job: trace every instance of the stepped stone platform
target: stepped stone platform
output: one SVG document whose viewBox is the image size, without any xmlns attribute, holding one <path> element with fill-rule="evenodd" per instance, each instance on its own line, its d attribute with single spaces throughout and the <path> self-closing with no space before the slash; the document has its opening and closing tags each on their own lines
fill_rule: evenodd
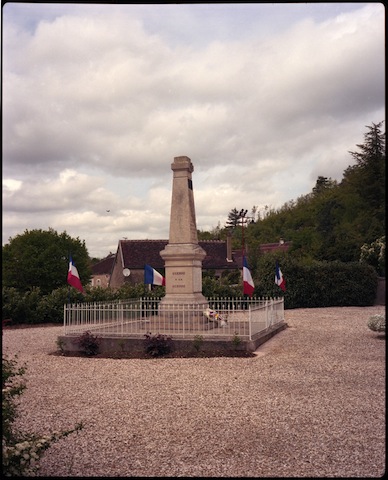
<svg viewBox="0 0 388 480">
<path fill-rule="evenodd" d="M 144 321 L 144 332 L 133 333 L 124 331 L 120 334 L 115 331 L 115 333 L 109 333 L 105 328 L 102 332 L 97 329 L 93 330 L 93 334 L 99 336 L 100 344 L 100 352 L 107 355 L 118 352 L 122 353 L 129 352 L 134 355 L 142 353 L 144 350 L 145 333 L 150 332 L 154 334 L 160 333 L 171 337 L 177 349 L 184 350 L 193 349 L 193 343 L 197 335 L 202 335 L 201 350 L 204 354 L 223 350 L 230 351 L 232 343 L 236 350 L 248 352 L 253 352 L 261 345 L 288 326 L 286 322 L 282 321 L 263 330 L 253 335 L 251 339 L 241 336 L 238 345 L 233 343 L 234 330 L 232 325 L 228 328 L 222 327 L 222 334 L 219 333 L 220 327 L 209 330 L 193 330 L 186 333 L 186 337 L 181 335 L 175 336 L 173 331 L 153 331 L 149 329 L 150 323 Z M 80 347 L 74 342 L 75 338 L 81 334 L 75 334 L 59 336 L 58 339 L 61 342 L 64 353 L 74 353 L 81 352 Z"/>
</svg>

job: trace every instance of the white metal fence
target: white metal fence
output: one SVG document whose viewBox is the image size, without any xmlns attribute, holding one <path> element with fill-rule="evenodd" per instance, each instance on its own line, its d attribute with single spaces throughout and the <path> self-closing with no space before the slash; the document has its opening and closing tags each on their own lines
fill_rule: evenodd
<svg viewBox="0 0 388 480">
<path fill-rule="evenodd" d="M 115 336 L 136 337 L 143 336 L 147 333 L 158 334 L 163 334 L 178 338 L 193 338 L 198 335 L 204 337 L 229 339 L 236 335 L 243 339 L 250 340 L 258 333 L 277 323 L 284 321 L 284 298 L 226 298 L 208 299 L 208 307 L 198 304 L 165 304 L 159 309 L 160 298 L 141 298 L 135 299 L 104 302 L 85 303 L 64 305 L 64 335 L 79 335 L 89 330 L 96 335 L 110 337 Z"/>
</svg>

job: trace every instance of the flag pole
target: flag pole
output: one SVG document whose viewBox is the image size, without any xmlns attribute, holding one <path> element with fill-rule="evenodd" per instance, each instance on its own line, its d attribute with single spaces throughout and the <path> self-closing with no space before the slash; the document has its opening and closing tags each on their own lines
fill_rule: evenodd
<svg viewBox="0 0 388 480">
<path fill-rule="evenodd" d="M 66 279 L 68 290 L 68 306 L 70 305 L 71 301 L 70 302 L 71 298 L 70 286 L 67 280 L 68 276 L 70 261 L 71 256 L 71 252 L 69 251 L 68 250 L 68 255 L 67 270 L 67 274 Z"/>
<path fill-rule="evenodd" d="M 244 229 L 245 215 L 246 217 L 247 211 L 248 210 L 241 209 L 239 213 L 239 217 L 241 218 L 242 236 L 242 273 L 243 283 L 244 281 L 244 264 L 245 248 Z M 244 282 L 243 284 L 243 298 L 244 296 Z"/>
</svg>

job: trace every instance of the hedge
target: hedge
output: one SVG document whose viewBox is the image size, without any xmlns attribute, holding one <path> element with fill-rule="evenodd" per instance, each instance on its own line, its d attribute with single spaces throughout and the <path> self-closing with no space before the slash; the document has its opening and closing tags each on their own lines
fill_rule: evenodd
<svg viewBox="0 0 388 480">
<path fill-rule="evenodd" d="M 339 306 L 373 306 L 376 297 L 378 277 L 374 268 L 366 264 L 357 262 L 352 263 L 332 262 L 304 262 L 296 260 L 287 253 L 278 258 L 280 267 L 286 282 L 286 292 L 282 291 L 275 283 L 275 256 L 271 254 L 265 254 L 257 259 L 252 271 L 255 287 L 254 295 L 262 297 L 277 297 L 284 296 L 286 309 Z M 19 293 L 15 288 L 3 288 L 2 292 L 3 298 L 2 319 L 12 319 L 11 325 L 24 324 L 56 323 L 61 324 L 63 320 L 63 305 L 68 302 L 69 291 L 66 286 L 53 291 L 48 295 L 41 295 L 39 289 L 35 288 L 26 293 Z M 130 288 L 126 286 L 116 292 L 109 289 L 87 287 L 85 297 L 74 290 L 72 294 L 71 302 L 111 301 L 116 299 L 135 298 L 146 295 L 163 295 L 164 289 L 159 287 L 152 292 L 145 293 L 144 286 L 138 285 Z M 241 286 L 221 284 L 214 279 L 204 278 L 203 287 L 203 292 L 206 297 L 219 296 L 241 296 Z"/>
</svg>

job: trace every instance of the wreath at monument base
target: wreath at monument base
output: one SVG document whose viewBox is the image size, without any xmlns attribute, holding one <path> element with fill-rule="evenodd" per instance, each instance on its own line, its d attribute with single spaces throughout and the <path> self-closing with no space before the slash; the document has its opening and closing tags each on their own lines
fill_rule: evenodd
<svg viewBox="0 0 388 480">
<path fill-rule="evenodd" d="M 227 317 L 224 315 L 219 314 L 218 312 L 208 307 L 208 308 L 205 309 L 203 313 L 206 318 L 208 318 L 209 321 L 216 322 L 219 326 L 224 327 L 227 325 Z"/>
</svg>

